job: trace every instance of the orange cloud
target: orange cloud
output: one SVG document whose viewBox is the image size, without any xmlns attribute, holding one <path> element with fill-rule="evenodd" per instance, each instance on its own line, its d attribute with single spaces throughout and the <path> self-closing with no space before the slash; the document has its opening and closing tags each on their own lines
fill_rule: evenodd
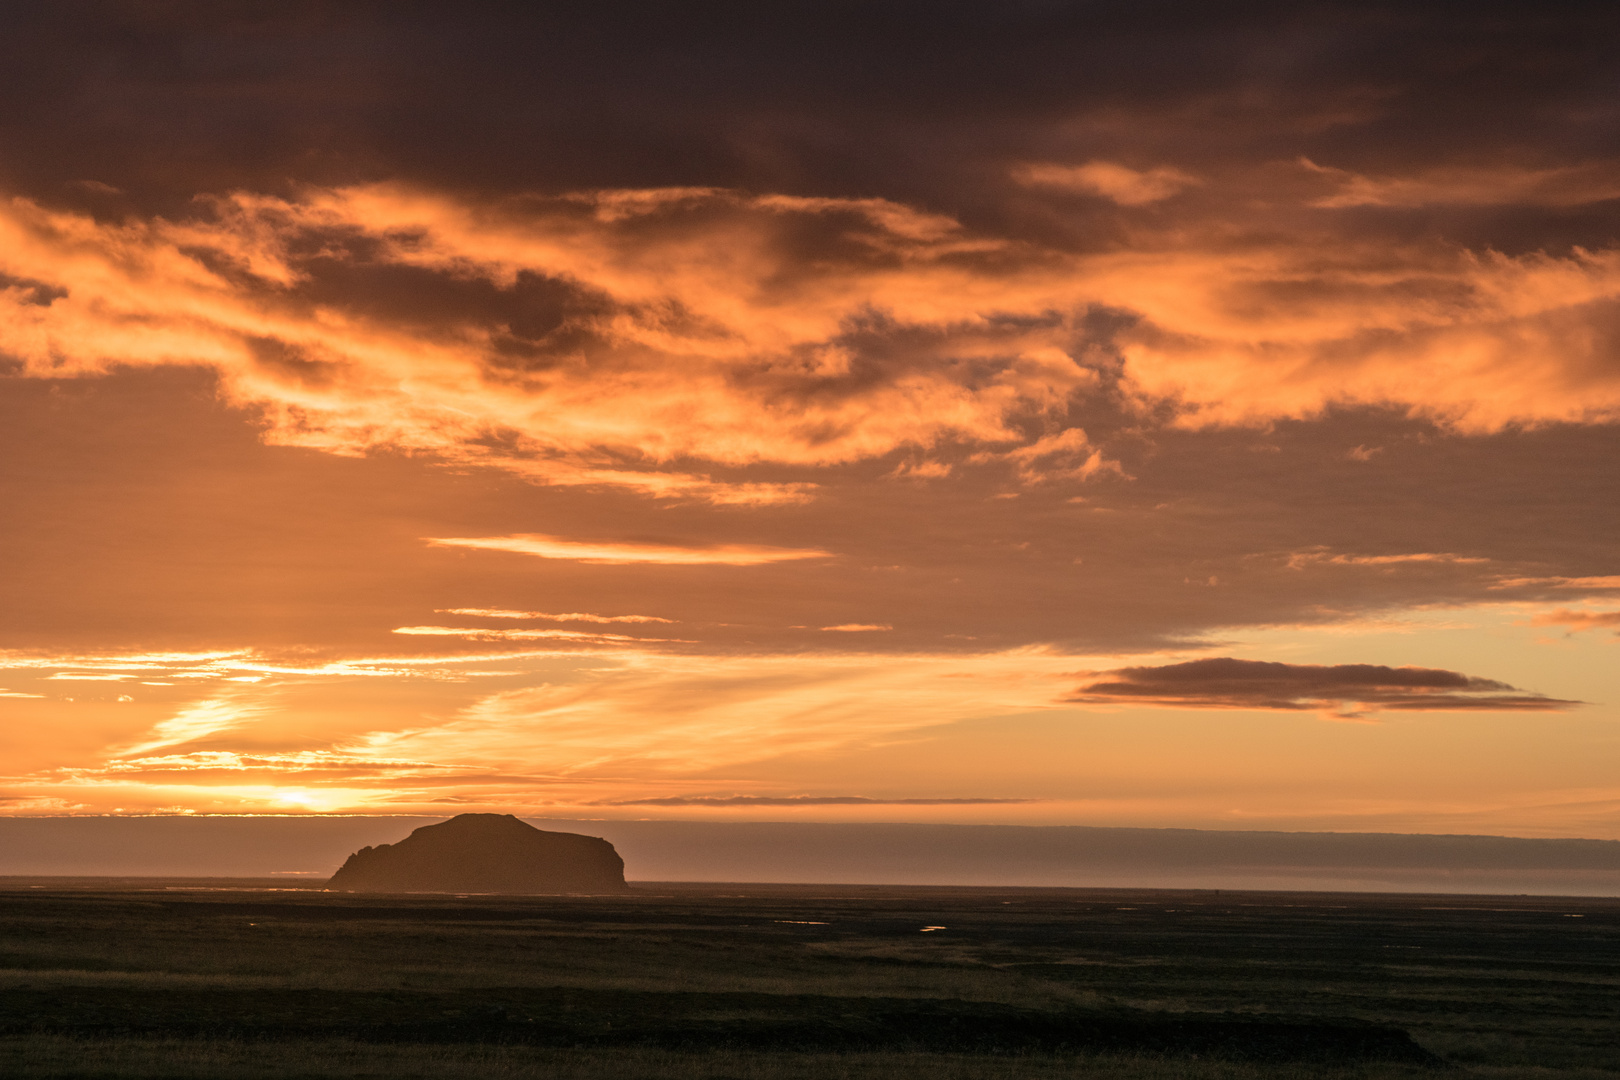
<svg viewBox="0 0 1620 1080">
<path fill-rule="evenodd" d="M 1493 583 L 1492 589 L 1506 589 L 1537 588 L 1558 591 L 1582 592 L 1599 595 L 1620 591 L 1620 575 L 1593 576 L 1503 577 Z"/>
<path fill-rule="evenodd" d="M 677 620 L 643 615 L 629 615 L 609 616 L 587 613 L 548 613 L 500 609 L 456 608 L 452 609 L 442 609 L 442 613 L 492 618 L 553 621 L 558 622 L 619 623 L 672 623 Z"/>
<path fill-rule="evenodd" d="M 1013 178 L 1023 185 L 1053 188 L 1102 196 L 1122 206 L 1136 207 L 1164 200 L 1197 183 L 1197 179 L 1175 168 L 1161 167 L 1145 170 L 1136 170 L 1116 163 L 1095 161 L 1076 166 L 1047 163 L 1023 165 L 1013 170 Z"/>
<path fill-rule="evenodd" d="M 1365 566 L 1388 568 L 1428 564 L 1441 565 L 1473 565 L 1490 563 L 1490 559 L 1445 552 L 1420 552 L 1392 555 L 1370 556 L 1335 553 L 1322 548 L 1289 554 L 1286 565 L 1291 569 L 1303 569 L 1312 565 Z"/>
<path fill-rule="evenodd" d="M 815 549 L 800 549 L 736 544 L 695 547 L 670 544 L 623 542 L 576 542 L 535 534 L 500 537 L 464 538 L 427 538 L 430 545 L 506 552 L 545 558 L 604 564 L 716 565 L 751 566 L 778 562 L 831 557 L 831 553 Z"/>
<path fill-rule="evenodd" d="M 1021 481 L 1026 484 L 1062 479 L 1089 479 L 1105 472 L 1124 475 L 1118 463 L 1105 459 L 1101 451 L 1091 444 L 1084 430 L 1077 428 L 1070 428 L 1060 432 L 1043 436 L 1028 445 L 1000 453 L 987 452 L 974 455 L 972 461 L 1003 461 L 1013 465 Z"/>
<path fill-rule="evenodd" d="M 1049 708 L 1061 675 L 1073 660 L 1042 649 L 972 656 L 887 655 L 702 657 L 612 652 L 618 670 L 602 670 L 589 682 L 548 684 L 485 695 L 440 722 L 371 733 L 343 745 L 344 752 L 580 779 L 698 775 L 712 768 L 853 745 L 881 745 L 915 731 L 994 712 Z"/>
<path fill-rule="evenodd" d="M 1620 187 L 1612 162 L 1538 169 L 1504 165 L 1482 167 L 1429 169 L 1412 176 L 1370 177 L 1301 160 L 1303 167 L 1332 179 L 1341 186 L 1334 194 L 1311 201 L 1313 206 L 1331 209 L 1362 206 L 1409 207 L 1440 205 L 1499 206 L 1515 204 L 1560 207 L 1578 206 L 1620 197 Z"/>
<path fill-rule="evenodd" d="M 1620 253 L 1610 250 L 1512 255 L 1336 232 L 1330 222 L 1252 230 L 1241 202 L 1134 234 L 1129 247 L 1076 253 L 971 232 L 950 219 L 883 200 L 752 196 L 710 188 L 610 191 L 477 202 L 391 185 L 309 190 L 297 200 L 236 193 L 195 219 L 100 222 L 13 198 L 0 209 L 0 348 L 33 376 L 95 375 L 121 365 L 201 365 L 219 372 L 231 398 L 262 409 L 270 440 L 352 455 L 383 445 L 507 468 L 543 483 L 629 488 L 652 497 L 744 504 L 799 503 L 816 495 L 812 483 L 718 476 L 706 467 L 827 466 L 955 442 L 981 446 L 1030 477 L 1088 480 L 1108 465 L 1065 426 L 1068 407 L 1102 391 L 1098 371 L 1115 371 L 1129 402 L 1176 405 L 1183 425 L 1259 423 L 1343 404 L 1394 406 L 1472 431 L 1519 423 L 1607 421 L 1620 415 L 1620 373 L 1611 365 L 1613 312 L 1620 303 Z M 1151 201 L 1179 178 L 1090 166 L 1073 175 L 1128 202 Z M 1118 315 L 1103 338 L 1085 319 L 1099 309 Z"/>
<path fill-rule="evenodd" d="M 152 750 L 187 743 L 241 726 L 265 714 L 268 709 L 267 703 L 230 696 L 222 696 L 195 703 L 180 710 L 171 718 L 156 725 L 145 740 L 121 750 L 126 754 L 145 754 Z"/>
<path fill-rule="evenodd" d="M 1053 332 L 1009 335 L 971 320 L 943 347 L 974 370 L 941 368 L 927 357 L 852 395 L 845 387 L 853 354 L 834 340 L 848 320 L 878 303 L 889 316 L 930 324 L 959 321 L 952 297 L 965 285 L 995 303 L 996 283 L 954 263 L 997 244 L 965 237 L 954 223 L 886 202 L 747 197 L 712 191 L 611 192 L 482 208 L 390 187 L 321 192 L 295 203 L 242 194 L 218 201 L 213 221 L 180 224 L 160 220 L 112 228 L 14 200 L 0 216 L 0 270 L 62 290 L 48 305 L 21 288 L 6 289 L 6 346 L 38 374 L 89 373 L 117 364 L 201 364 L 221 369 L 234 396 L 269 409 L 272 439 L 346 453 L 386 444 L 500 461 L 547 481 L 641 487 L 653 494 L 724 495 L 704 476 L 651 474 L 637 465 L 687 455 L 720 462 L 853 460 L 948 434 L 1015 441 L 1006 414 L 1055 402 L 1086 374 L 1066 359 L 1020 354 L 1052 345 Z M 323 301 L 320 274 L 291 254 L 294 243 L 337 245 L 356 232 L 377 244 L 373 263 L 540 296 L 557 314 L 490 322 L 454 316 L 424 327 L 398 306 Z M 840 274 L 806 274 L 778 246 L 784 230 L 824 223 L 854 249 Z M 742 501 L 802 498 L 804 485 L 754 486 Z"/>
<path fill-rule="evenodd" d="M 49 671 L 56 669 L 100 669 L 124 673 L 131 678 L 143 678 L 142 685 L 207 685 L 212 682 L 259 682 L 267 679 L 332 678 L 465 678 L 479 675 L 478 665 L 556 654 L 552 652 L 510 651 L 430 656 L 353 657 L 314 663 L 298 663 L 245 650 L 225 652 L 173 653 L 132 653 L 125 655 L 23 655 L 0 652 L 0 670 Z M 42 677 L 42 681 L 52 681 L 52 674 Z"/>
<path fill-rule="evenodd" d="M 1565 609 L 1560 609 L 1553 612 L 1535 616 L 1531 621 L 1532 626 L 1565 626 L 1572 633 L 1601 628 L 1620 628 L 1620 611 L 1584 611 Z"/>
<path fill-rule="evenodd" d="M 0 777 L 0 797 L 77 808 L 188 806 L 199 811 L 278 812 L 287 809 L 375 812 L 396 806 L 430 807 L 445 799 L 490 805 L 591 804 L 658 794 L 663 783 L 689 784 L 713 767 L 854 745 L 871 747 L 918 737 L 920 731 L 983 715 L 1047 708 L 1074 658 L 1039 649 L 973 656 L 847 654 L 836 656 L 680 656 L 644 651 L 624 640 L 577 652 L 584 666 L 559 680 L 491 692 L 450 677 L 474 668 L 509 677 L 555 680 L 560 653 L 508 653 L 497 656 L 401 659 L 393 671 L 430 675 L 399 710 L 347 712 L 352 680 L 371 682 L 359 659 L 293 676 L 283 667 L 272 683 L 209 691 L 172 709 L 155 724 L 132 719 L 134 734 L 99 747 L 91 745 L 37 773 Z M 322 719 L 311 725 L 302 715 L 313 706 Z"/>
<path fill-rule="evenodd" d="M 634 638 L 626 635 L 562 630 L 466 628 L 422 625 L 394 628 L 391 633 L 410 636 L 430 636 L 455 637 L 470 640 L 514 640 L 519 641 L 552 640 L 591 642 L 647 640 Z"/>
</svg>

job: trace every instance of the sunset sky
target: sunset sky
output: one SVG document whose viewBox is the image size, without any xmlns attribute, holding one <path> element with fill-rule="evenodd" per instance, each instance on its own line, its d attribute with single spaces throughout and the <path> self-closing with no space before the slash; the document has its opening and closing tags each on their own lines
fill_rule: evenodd
<svg viewBox="0 0 1620 1080">
<path fill-rule="evenodd" d="M 1063 3 L 573 3 L 124 2 L 5 5 L 0 36 L 0 814 L 309 813 L 1064 824 L 1620 836 L 1620 17 L 1596 5 Z"/>
</svg>

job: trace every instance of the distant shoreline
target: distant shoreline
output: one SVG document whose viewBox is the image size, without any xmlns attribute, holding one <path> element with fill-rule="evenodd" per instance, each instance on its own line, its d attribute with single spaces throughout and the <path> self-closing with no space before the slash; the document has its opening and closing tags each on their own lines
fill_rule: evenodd
<svg viewBox="0 0 1620 1080">
<path fill-rule="evenodd" d="M 230 892 L 322 894 L 375 901 L 388 898 L 510 900 L 517 901 L 542 898 L 646 900 L 663 896 L 830 899 L 1019 896 L 1048 899 L 1072 895 L 1078 899 L 1096 900 L 1135 897 L 1308 897 L 1318 900 L 1335 896 L 1406 902 L 1427 897 L 1456 901 L 1468 907 L 1520 900 L 1534 906 L 1564 902 L 1620 901 L 1620 894 L 1498 893 L 1410 890 L 1187 888 L 1147 886 L 1091 886 L 952 885 L 784 882 L 629 881 L 630 893 L 460 893 L 421 891 L 393 893 L 359 893 L 325 889 L 325 879 L 295 883 L 284 878 L 69 875 L 46 876 L 0 875 L 0 894 L 31 892 Z"/>
<path fill-rule="evenodd" d="M 1097 827 L 778 822 L 592 821 L 529 818 L 536 826 L 604 837 L 623 855 L 628 880 L 697 889 L 744 881 L 758 888 L 841 882 L 852 887 L 1140 889 L 1489 895 L 1620 896 L 1620 841 L 1423 834 L 1305 833 Z M 418 826 L 444 819 L 415 817 L 181 817 L 0 818 L 0 877 L 9 880 L 157 879 L 261 881 L 257 887 L 303 890 L 328 879 L 350 854 L 366 846 L 397 842 Z"/>
</svg>

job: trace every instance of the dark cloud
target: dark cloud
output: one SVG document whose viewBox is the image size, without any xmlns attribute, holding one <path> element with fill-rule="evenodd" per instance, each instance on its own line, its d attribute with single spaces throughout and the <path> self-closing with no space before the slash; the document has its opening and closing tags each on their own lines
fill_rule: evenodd
<svg viewBox="0 0 1620 1080">
<path fill-rule="evenodd" d="M 1121 668 L 1083 686 L 1066 700 L 1076 703 L 1153 705 L 1178 707 L 1286 710 L 1322 710 L 1351 718 L 1367 711 L 1439 711 L 1464 710 L 1547 711 L 1570 708 L 1582 703 L 1522 692 L 1507 684 L 1439 669 L 1360 664 L 1306 665 L 1224 658 L 1214 658 L 1169 665 Z"/>
<path fill-rule="evenodd" d="M 711 184 L 822 195 L 886 195 L 1009 225 L 1027 218 L 1007 194 L 1006 165 L 1020 160 L 1114 158 L 1142 168 L 1172 164 L 1206 174 L 1302 156 L 1365 172 L 1502 156 L 1536 166 L 1606 155 L 1613 140 L 1617 15 L 1593 4 L 1317 3 L 920 3 L 550 3 L 536 8 L 500 3 L 34 1 L 8 4 L 0 22 L 0 92 L 10 107 L 0 125 L 4 177 L 36 193 L 119 205 L 181 205 L 196 192 L 386 178 L 479 191 Z M 1475 213 L 1440 217 L 1461 231 L 1498 228 Z M 1433 213 L 1385 214 L 1393 230 L 1436 220 Z"/>
</svg>

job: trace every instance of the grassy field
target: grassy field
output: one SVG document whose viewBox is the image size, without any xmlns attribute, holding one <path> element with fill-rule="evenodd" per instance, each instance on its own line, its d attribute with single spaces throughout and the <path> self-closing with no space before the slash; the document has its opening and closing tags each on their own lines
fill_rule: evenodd
<svg viewBox="0 0 1620 1080">
<path fill-rule="evenodd" d="M 1437 1067 L 1496 1077 L 1620 1078 L 1620 901 L 1553 898 L 826 887 L 642 885 L 635 896 L 605 898 L 373 896 L 222 888 L 77 887 L 17 882 L 0 890 L 0 1075 L 83 1077 L 653 1077 L 758 1080 L 831 1077 L 945 1080 L 1012 1077 L 1231 1078 L 1434 1076 Z"/>
</svg>

